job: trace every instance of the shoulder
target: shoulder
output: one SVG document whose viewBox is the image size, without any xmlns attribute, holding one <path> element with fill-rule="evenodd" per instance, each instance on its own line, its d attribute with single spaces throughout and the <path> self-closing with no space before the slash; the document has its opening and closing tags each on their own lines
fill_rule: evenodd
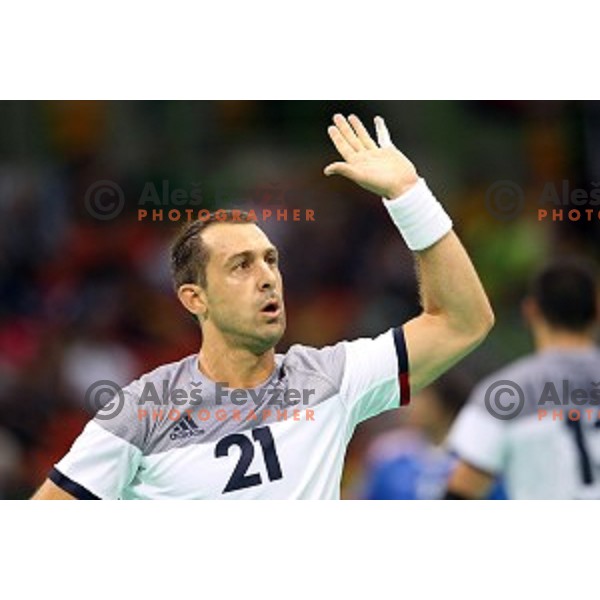
<svg viewBox="0 0 600 600">
<path fill-rule="evenodd" d="M 300 370 L 323 372 L 329 373 L 343 367 L 345 359 L 345 342 L 342 341 L 335 344 L 325 346 L 320 348 L 299 344 L 292 345 L 286 353 L 282 357 L 284 366 Z"/>
<path fill-rule="evenodd" d="M 341 385 L 346 361 L 346 351 L 343 341 L 335 344 L 317 348 L 300 344 L 293 344 L 286 353 L 279 356 L 279 360 L 291 387 L 302 389 L 318 389 L 326 397 L 338 391 Z"/>
<path fill-rule="evenodd" d="M 189 355 L 177 361 L 161 365 L 150 371 L 142 375 L 131 383 L 122 390 L 131 395 L 139 394 L 143 392 L 145 386 L 151 385 L 155 387 L 162 384 L 169 386 L 184 378 L 189 378 L 194 359 L 196 355 Z"/>
<path fill-rule="evenodd" d="M 146 373 L 122 388 L 116 388 L 113 398 L 95 414 L 93 421 L 107 431 L 137 447 L 142 450 L 147 442 L 153 426 L 147 415 L 147 411 L 140 410 L 142 406 L 141 401 L 145 394 L 152 394 L 160 398 L 164 389 L 170 388 L 183 378 L 189 377 L 189 371 L 194 355 L 190 355 L 178 361 L 161 365 Z"/>
<path fill-rule="evenodd" d="M 524 383 L 532 376 L 532 372 L 537 371 L 539 359 L 536 355 L 528 355 L 512 362 L 484 377 L 475 388 L 475 392 L 487 388 L 493 384 L 500 381 L 514 381 L 517 383 Z"/>
<path fill-rule="evenodd" d="M 332 369 L 336 370 L 343 369 L 349 357 L 358 356 L 364 359 L 371 357 L 377 357 L 378 352 L 395 353 L 394 329 L 390 329 L 373 337 L 362 337 L 349 340 L 342 340 L 334 344 L 318 348 L 297 344 L 293 345 L 284 356 L 284 360 L 287 364 L 310 369 Z"/>
<path fill-rule="evenodd" d="M 481 380 L 474 388 L 469 399 L 469 404 L 484 407 L 486 401 L 494 403 L 507 402 L 511 397 L 523 403 L 525 410 L 519 412 L 521 416 L 525 416 L 535 409 L 535 391 L 547 367 L 544 363 L 543 357 L 537 354 L 532 354 L 521 358 L 492 373 Z M 508 395 L 503 399 L 504 394 Z"/>
<path fill-rule="evenodd" d="M 375 381 L 397 377 L 397 367 L 398 361 L 393 330 L 391 329 L 372 338 L 364 337 L 351 340 L 343 340 L 335 344 L 317 348 L 298 344 L 291 346 L 287 353 L 281 356 L 283 369 L 301 380 L 307 377 L 328 381 L 331 386 L 338 390 L 349 385 L 360 384 L 369 387 Z"/>
</svg>

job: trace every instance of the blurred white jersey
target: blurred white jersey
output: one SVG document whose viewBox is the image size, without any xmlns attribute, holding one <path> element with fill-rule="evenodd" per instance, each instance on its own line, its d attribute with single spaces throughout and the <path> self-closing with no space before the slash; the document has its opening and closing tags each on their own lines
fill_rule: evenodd
<svg viewBox="0 0 600 600">
<path fill-rule="evenodd" d="M 448 440 L 450 448 L 465 462 L 481 470 L 503 476 L 508 496 L 515 499 L 553 499 L 600 498 L 600 352 L 596 349 L 574 351 L 547 350 L 522 359 L 493 374 L 478 385 L 453 426 Z"/>
<path fill-rule="evenodd" d="M 276 354 L 276 367 L 267 382 L 255 388 L 234 390 L 221 383 L 211 381 L 199 371 L 197 354 L 158 368 L 130 384 L 90 421 L 67 454 L 54 468 L 49 477 L 56 484 L 77 498 L 86 499 L 338 499 L 346 447 L 358 422 L 408 402 L 409 397 L 407 356 L 402 329 L 397 327 L 373 339 L 364 338 L 319 349 L 295 345 L 284 355 Z"/>
</svg>

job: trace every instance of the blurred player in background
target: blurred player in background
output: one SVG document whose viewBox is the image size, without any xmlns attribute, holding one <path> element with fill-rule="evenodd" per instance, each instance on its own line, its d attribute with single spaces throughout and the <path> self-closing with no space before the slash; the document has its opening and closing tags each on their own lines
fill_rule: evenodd
<svg viewBox="0 0 600 600">
<path fill-rule="evenodd" d="M 493 323 L 493 314 L 474 268 L 452 228 L 452 222 L 409 161 L 392 143 L 382 118 L 376 118 L 377 145 L 358 118 L 337 115 L 327 132 L 344 160 L 326 166 L 325 175 L 341 175 L 383 198 L 386 207 L 409 247 L 416 253 L 423 307 L 423 314 L 372 339 L 361 339 L 320 349 L 295 345 L 283 356 L 273 349 L 284 333 L 286 323 L 282 278 L 276 249 L 258 225 L 233 212 L 227 221 L 192 222 L 183 229 L 172 250 L 173 273 L 179 301 L 200 323 L 203 338 L 200 352 L 146 374 L 123 390 L 122 410 L 112 416 L 100 410 L 36 494 L 36 499 L 271 498 L 338 498 L 345 451 L 356 425 L 365 419 L 408 403 L 411 391 L 419 391 L 471 351 L 484 339 Z M 164 413 L 139 404 L 150 385 L 168 391 Z M 301 393 L 303 404 L 272 406 L 272 391 Z M 202 405 L 192 402 L 194 390 L 202 392 Z M 177 410 L 181 418 L 169 419 L 167 409 Z M 203 419 L 197 408 L 207 411 L 209 419 Z M 355 250 L 350 247 L 348 260 L 353 260 Z M 247 402 L 237 402 L 241 393 Z M 290 417 L 279 416 L 287 409 Z"/>
<path fill-rule="evenodd" d="M 367 474 L 363 498 L 384 500 L 391 499 L 416 500 L 439 499 L 443 497 L 451 471 L 456 461 L 447 450 L 444 445 L 451 426 L 466 400 L 472 388 L 469 378 L 462 371 L 454 369 L 441 377 L 418 394 L 406 411 L 406 421 L 400 423 L 397 429 L 382 434 L 372 443 L 367 455 Z M 506 499 L 501 484 L 495 484 L 488 499 Z"/>
<path fill-rule="evenodd" d="M 536 352 L 513 363 L 488 377 L 477 386 L 450 433 L 450 446 L 461 458 L 449 481 L 447 498 L 482 498 L 488 494 L 496 474 L 504 477 L 508 496 L 515 499 L 600 498 L 600 352 L 594 343 L 598 312 L 596 277 L 593 269 L 565 260 L 551 264 L 535 277 L 529 295 L 523 303 L 523 314 L 533 334 Z"/>
</svg>

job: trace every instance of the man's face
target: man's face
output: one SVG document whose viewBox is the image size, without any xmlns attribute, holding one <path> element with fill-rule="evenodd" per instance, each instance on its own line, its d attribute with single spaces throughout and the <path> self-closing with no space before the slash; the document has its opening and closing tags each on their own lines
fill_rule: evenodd
<svg viewBox="0 0 600 600">
<path fill-rule="evenodd" d="M 206 270 L 206 282 L 205 295 L 207 307 L 207 321 L 234 342 L 256 353 L 262 353 L 274 347 L 284 333 L 286 324 L 282 280 L 278 264 L 278 253 L 262 230 L 254 224 L 215 223 L 203 232 L 202 238 L 209 250 L 209 258 Z"/>
</svg>

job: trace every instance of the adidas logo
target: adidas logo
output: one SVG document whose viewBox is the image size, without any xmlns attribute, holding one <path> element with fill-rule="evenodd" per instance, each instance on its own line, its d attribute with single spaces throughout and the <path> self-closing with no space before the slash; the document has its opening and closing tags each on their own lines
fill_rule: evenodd
<svg viewBox="0 0 600 600">
<path fill-rule="evenodd" d="M 177 423 L 169 436 L 171 440 L 184 439 L 201 435 L 204 433 L 204 430 L 199 428 L 199 427 L 189 415 L 184 415 Z"/>
</svg>

